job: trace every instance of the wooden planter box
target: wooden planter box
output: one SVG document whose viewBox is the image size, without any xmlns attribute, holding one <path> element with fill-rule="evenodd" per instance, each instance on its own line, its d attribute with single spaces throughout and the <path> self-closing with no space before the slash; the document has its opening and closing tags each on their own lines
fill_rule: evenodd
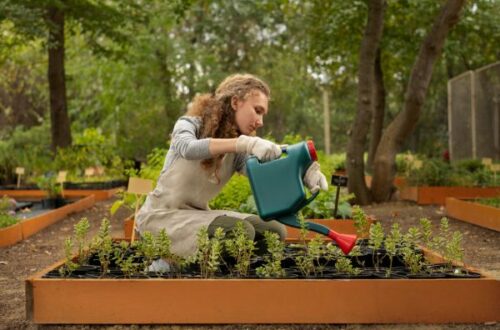
<svg viewBox="0 0 500 330">
<path fill-rule="evenodd" d="M 464 221 L 473 224 L 500 232 L 500 208 L 480 204 L 468 201 L 460 200 L 456 198 L 446 198 L 446 211 L 447 215 L 455 219 Z"/>
<path fill-rule="evenodd" d="M 414 201 L 421 205 L 432 204 L 445 205 L 445 199 L 448 197 L 462 198 L 469 199 L 485 197 L 495 197 L 500 196 L 500 187 L 487 187 L 483 188 L 479 187 L 440 187 L 418 186 L 407 186 L 400 189 L 400 199 Z"/>
<path fill-rule="evenodd" d="M 95 197 L 95 201 L 101 201 L 106 200 L 114 196 L 119 191 L 123 190 L 123 188 L 112 188 L 114 189 L 102 190 L 64 190 L 64 198 L 80 197 L 84 197 L 94 195 Z M 46 196 L 46 192 L 42 190 L 0 190 L 0 196 L 6 195 L 15 198 L 26 198 L 28 197 L 43 198 Z"/>
<path fill-rule="evenodd" d="M 335 219 L 310 219 L 306 220 L 321 224 L 340 233 L 347 234 L 356 234 L 356 229 L 354 225 L 354 221 L 350 219 L 343 220 Z M 132 216 L 124 220 L 124 239 L 130 239 L 132 232 L 134 224 L 134 220 L 133 216 Z M 297 241 L 300 235 L 299 229 L 287 227 L 287 241 Z M 319 234 L 313 232 L 309 232 L 307 236 L 308 240 Z M 371 218 L 367 220 L 369 221 L 370 225 L 377 221 Z M 358 237 L 361 238 L 367 238 L 365 237 Z"/>
<path fill-rule="evenodd" d="M 372 280 L 274 279 L 45 279 L 41 276 L 63 263 L 60 262 L 26 280 L 26 304 L 27 318 L 38 324 L 178 324 L 321 323 L 467 323 L 494 322 L 500 320 L 500 281 L 490 277 L 475 279 L 378 279 Z"/>
<path fill-rule="evenodd" d="M 0 247 L 8 246 L 14 244 L 19 241 L 27 238 L 42 230 L 50 225 L 59 221 L 68 215 L 74 213 L 79 212 L 88 208 L 89 208 L 95 204 L 95 199 L 93 194 L 72 203 L 28 219 L 22 220 L 16 225 L 0 230 Z"/>
<path fill-rule="evenodd" d="M 22 238 L 23 240 L 21 223 L 20 222 L 15 224 L 8 227 L 2 228 L 0 230 L 0 247 L 4 247 L 12 245 L 22 240 Z"/>
</svg>

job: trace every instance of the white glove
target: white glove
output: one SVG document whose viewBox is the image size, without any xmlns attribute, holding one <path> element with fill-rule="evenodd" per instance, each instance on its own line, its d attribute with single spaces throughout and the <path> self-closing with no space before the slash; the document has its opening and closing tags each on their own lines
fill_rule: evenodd
<svg viewBox="0 0 500 330">
<path fill-rule="evenodd" d="M 236 142 L 236 152 L 241 153 L 245 153 L 250 155 L 254 155 L 260 160 L 265 162 L 271 160 L 276 159 L 280 157 L 282 152 L 280 147 L 276 144 L 270 141 L 256 137 L 248 136 L 244 135 L 240 135 Z"/>
<path fill-rule="evenodd" d="M 311 193 L 316 193 L 320 189 L 326 191 L 328 190 L 328 184 L 325 175 L 322 174 L 320 170 L 320 164 L 315 161 L 310 166 L 306 172 L 304 179 L 304 183 Z"/>
</svg>

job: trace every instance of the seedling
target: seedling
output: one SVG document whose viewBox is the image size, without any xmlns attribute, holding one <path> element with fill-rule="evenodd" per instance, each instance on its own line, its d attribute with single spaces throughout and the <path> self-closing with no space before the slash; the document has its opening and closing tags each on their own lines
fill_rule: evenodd
<svg viewBox="0 0 500 330">
<path fill-rule="evenodd" d="M 284 257 L 284 243 L 279 239 L 279 235 L 276 233 L 265 231 L 264 234 L 266 243 L 269 254 L 264 256 L 265 264 L 257 268 L 256 272 L 259 277 L 273 278 L 285 277 L 285 272 L 282 267 L 281 263 Z"/>
<path fill-rule="evenodd" d="M 86 241 L 86 237 L 88 233 L 90 226 L 89 222 L 87 218 L 82 218 L 74 227 L 74 235 L 78 248 L 79 263 L 84 264 L 88 259 L 88 250 L 85 249 Z"/>
<path fill-rule="evenodd" d="M 391 228 L 390 234 L 386 238 L 384 242 L 386 254 L 389 258 L 389 267 L 386 271 L 386 277 L 390 277 L 392 270 L 393 258 L 397 255 L 398 251 L 398 247 L 400 246 L 401 241 L 401 237 L 400 228 L 398 223 L 394 223 Z"/>
<path fill-rule="evenodd" d="M 213 238 L 209 238 L 208 231 L 204 226 L 198 233 L 198 241 L 197 239 L 198 248 L 195 259 L 199 265 L 202 278 L 210 278 L 214 277 L 216 271 L 218 270 L 222 260 L 223 244 L 222 240 L 224 239 L 225 235 L 223 228 L 220 227 L 216 228 Z"/>
<path fill-rule="evenodd" d="M 234 271 L 237 277 L 242 277 L 247 276 L 250 265 L 251 258 L 255 249 L 255 242 L 247 237 L 247 233 L 244 228 L 243 222 L 239 221 L 236 225 L 233 231 L 233 238 L 225 240 L 225 246 L 227 251 L 236 261 Z"/>
<path fill-rule="evenodd" d="M 93 250 L 97 252 L 101 268 L 101 277 L 105 277 L 109 271 L 109 267 L 113 251 L 113 246 L 112 239 L 110 233 L 110 221 L 105 217 L 102 221 L 98 234 L 95 238 L 92 244 Z"/>
<path fill-rule="evenodd" d="M 372 250 L 372 259 L 374 266 L 378 272 L 379 269 L 379 265 L 380 261 L 378 250 L 381 248 L 384 241 L 384 231 L 382 225 L 379 223 L 377 223 L 370 227 L 369 234 L 370 232 L 369 241 L 369 246 Z"/>
<path fill-rule="evenodd" d="M 354 226 L 355 226 L 358 237 L 365 237 L 369 234 L 370 228 L 370 223 L 369 223 L 366 215 L 359 205 L 355 205 L 352 209 L 352 214 L 354 222 Z"/>
<path fill-rule="evenodd" d="M 59 272 L 62 277 L 66 277 L 72 275 L 70 274 L 80 266 L 77 263 L 73 262 L 73 254 L 72 252 L 73 248 L 73 244 L 71 238 L 67 238 L 65 241 L 64 247 L 65 253 L 65 262 L 63 266 L 59 268 Z"/>
</svg>

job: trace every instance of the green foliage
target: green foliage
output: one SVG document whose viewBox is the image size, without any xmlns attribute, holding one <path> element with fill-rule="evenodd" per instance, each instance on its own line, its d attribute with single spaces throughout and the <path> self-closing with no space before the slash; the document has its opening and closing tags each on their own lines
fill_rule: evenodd
<svg viewBox="0 0 500 330">
<path fill-rule="evenodd" d="M 60 196 L 62 191 L 61 184 L 56 182 L 56 176 L 54 175 L 48 175 L 44 176 L 41 176 L 36 179 L 37 186 L 42 190 L 46 191 L 49 198 L 56 198 Z"/>
<path fill-rule="evenodd" d="M 480 199 L 476 199 L 475 202 L 489 206 L 500 208 L 500 197 L 496 197 L 498 198 L 490 198 Z"/>
<path fill-rule="evenodd" d="M 257 275 L 261 277 L 272 278 L 279 278 L 285 276 L 285 272 L 282 267 L 281 263 L 284 258 L 284 243 L 279 239 L 279 235 L 276 233 L 265 231 L 264 234 L 268 252 L 268 254 L 264 255 L 264 260 L 265 264 L 257 268 L 256 271 Z"/>
<path fill-rule="evenodd" d="M 211 239 L 208 234 L 208 230 L 206 228 L 202 228 L 198 233 L 197 248 L 195 259 L 199 265 L 202 278 L 212 278 L 222 262 L 222 254 L 224 245 L 223 240 L 225 236 L 223 228 L 219 227 L 215 231 L 214 235 Z"/>
<path fill-rule="evenodd" d="M 408 181 L 410 185 L 427 186 L 496 186 L 494 174 L 491 170 L 487 168 L 477 160 L 465 160 L 452 164 L 446 162 L 438 159 L 424 159 L 423 166 L 419 169 L 414 169 L 407 174 Z"/>
<path fill-rule="evenodd" d="M 252 256 L 255 249 L 255 242 L 251 239 L 248 238 L 247 233 L 242 222 L 238 221 L 233 231 L 231 237 L 225 240 L 225 247 L 230 256 L 234 258 L 236 261 L 234 269 L 234 272 L 237 277 L 247 276 Z"/>
<path fill-rule="evenodd" d="M 73 252 L 72 254 L 73 244 L 71 238 L 66 238 L 64 246 L 65 246 L 64 251 L 65 249 L 65 262 L 63 266 L 59 268 L 59 272 L 63 278 L 64 277 L 71 275 L 71 273 L 79 267 L 78 263 L 73 262 Z"/>
<path fill-rule="evenodd" d="M 372 258 L 374 266 L 378 271 L 380 259 L 379 251 L 378 250 L 382 248 L 382 245 L 384 241 L 385 234 L 382 226 L 379 221 L 370 227 L 369 234 L 369 242 L 368 240 L 369 247 L 372 251 Z"/>
<path fill-rule="evenodd" d="M 100 228 L 98 234 L 94 239 L 92 243 L 92 251 L 95 251 L 97 254 L 100 262 L 101 270 L 101 276 L 104 277 L 108 274 L 109 268 L 113 254 L 113 244 L 111 235 L 110 224 L 109 220 L 106 218 L 104 218 L 101 223 Z"/>
<path fill-rule="evenodd" d="M 386 254 L 389 258 L 389 266 L 387 270 L 386 277 L 390 277 L 392 270 L 392 266 L 394 257 L 396 256 L 401 245 L 402 236 L 400 231 L 400 227 L 398 223 L 394 223 L 391 227 L 390 233 L 386 236 L 384 241 L 384 245 L 386 252 Z"/>
<path fill-rule="evenodd" d="M 354 225 L 356 229 L 356 232 L 359 237 L 367 237 L 370 231 L 370 224 L 366 215 L 360 206 L 356 205 L 355 205 L 352 210 L 352 216 L 354 221 Z"/>
<path fill-rule="evenodd" d="M 15 210 L 16 205 L 16 201 L 14 199 L 7 197 L 9 196 L 4 195 L 1 199 L 0 197 L 0 213 L 7 213 L 7 212 Z"/>
<path fill-rule="evenodd" d="M 82 218 L 78 223 L 74 225 L 74 240 L 76 241 L 78 249 L 79 264 L 83 264 L 87 261 L 88 257 L 88 252 L 85 248 L 87 241 L 87 235 L 90 228 L 90 224 L 87 218 Z"/>
<path fill-rule="evenodd" d="M 113 253 L 113 257 L 116 263 L 120 268 L 120 269 L 126 277 L 130 277 L 139 270 L 139 263 L 134 262 L 136 255 L 132 254 L 127 254 L 130 247 L 130 244 L 126 241 L 121 241 L 119 245 L 115 246 Z"/>
<path fill-rule="evenodd" d="M 0 212 L 0 228 L 5 228 L 13 225 L 17 223 L 18 223 L 19 220 L 14 216 L 8 213 L 4 213 Z"/>
</svg>

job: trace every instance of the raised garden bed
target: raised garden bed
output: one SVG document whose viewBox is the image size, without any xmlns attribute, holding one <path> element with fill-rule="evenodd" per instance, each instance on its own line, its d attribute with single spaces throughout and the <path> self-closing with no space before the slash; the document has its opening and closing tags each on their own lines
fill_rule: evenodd
<svg viewBox="0 0 500 330">
<path fill-rule="evenodd" d="M 450 197 L 446 199 L 446 212 L 449 217 L 463 221 L 500 232 L 500 208 L 481 204 L 473 201 L 467 201 Z"/>
<path fill-rule="evenodd" d="M 86 190 L 80 189 L 76 190 L 72 189 L 64 189 L 64 196 L 68 198 L 83 197 L 94 195 L 96 201 L 101 201 L 106 200 L 114 196 L 119 191 L 123 190 L 123 188 L 112 188 L 110 189 L 106 189 Z M 21 198 L 33 197 L 38 198 L 42 198 L 46 196 L 46 192 L 42 190 L 29 190 L 0 190 L 0 196 L 7 195 L 16 199 Z"/>
<path fill-rule="evenodd" d="M 58 208 L 49 210 L 42 213 L 36 214 L 32 217 L 18 221 L 19 223 L 9 227 L 0 229 L 0 247 L 9 246 L 29 237 L 49 226 L 54 223 L 59 221 L 68 215 L 74 213 L 79 212 L 94 205 L 95 199 L 93 195 L 90 195 Z"/>
<path fill-rule="evenodd" d="M 139 278 L 110 278 L 119 274 L 111 269 L 108 278 L 99 279 L 87 278 L 58 278 L 57 269 L 62 266 L 60 262 L 38 273 L 26 281 L 26 309 L 28 318 L 37 324 L 199 324 L 272 323 L 473 323 L 498 321 L 500 306 L 500 282 L 483 274 L 480 278 L 395 279 L 369 278 L 361 276 L 357 278 L 342 278 L 301 279 L 296 276 L 278 279 L 232 278 L 202 279 L 196 276 L 190 279 L 176 278 L 164 274 L 162 278 L 149 273 Z M 427 250 L 422 250 L 431 260 L 440 261 L 440 257 Z M 472 273 L 478 270 L 468 269 Z"/>
<path fill-rule="evenodd" d="M 500 196 L 500 187 L 449 187 L 415 186 L 406 186 L 400 189 L 400 198 L 404 200 L 410 200 L 422 205 L 432 204 L 445 205 L 445 201 L 447 197 L 452 197 L 457 198 L 468 199 Z"/>
<path fill-rule="evenodd" d="M 310 219 L 306 221 L 310 221 L 321 224 L 337 232 L 344 234 L 356 234 L 356 229 L 354 225 L 354 221 L 350 219 Z M 131 236 L 134 224 L 134 220 L 133 216 L 131 216 L 124 220 L 123 228 L 124 230 L 124 238 L 129 239 L 131 238 Z M 287 227 L 287 241 L 297 241 L 299 237 L 299 230 L 291 227 Z M 308 239 L 312 239 L 317 233 L 310 232 L 307 236 Z M 371 226 L 376 220 L 372 218 L 369 218 L 368 221 Z M 365 236 L 359 238 L 367 238 Z"/>
</svg>

